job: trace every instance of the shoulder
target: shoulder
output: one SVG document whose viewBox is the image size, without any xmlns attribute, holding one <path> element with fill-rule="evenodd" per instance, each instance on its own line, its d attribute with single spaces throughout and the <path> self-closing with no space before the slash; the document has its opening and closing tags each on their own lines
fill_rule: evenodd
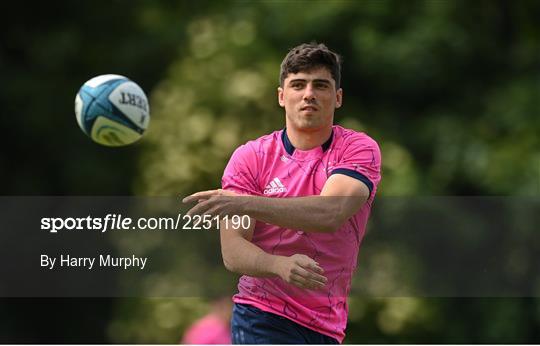
<svg viewBox="0 0 540 346">
<path fill-rule="evenodd" d="M 233 154 L 233 157 L 240 155 L 241 156 L 260 156 L 260 154 L 268 152 L 276 149 L 276 146 L 280 145 L 281 141 L 281 135 L 284 130 L 279 130 L 252 140 L 246 142 L 237 147 Z"/>
<path fill-rule="evenodd" d="M 336 144 L 344 149 L 350 149 L 352 147 L 375 150 L 375 151 L 380 152 L 380 149 L 377 141 L 364 132 L 361 132 L 350 129 L 344 128 L 338 125 L 333 126 L 335 137 Z"/>
</svg>

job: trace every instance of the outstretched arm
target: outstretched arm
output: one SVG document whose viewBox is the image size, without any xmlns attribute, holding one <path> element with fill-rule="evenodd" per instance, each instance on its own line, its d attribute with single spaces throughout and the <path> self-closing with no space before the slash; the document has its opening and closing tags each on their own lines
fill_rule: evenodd
<svg viewBox="0 0 540 346">
<path fill-rule="evenodd" d="M 199 203 L 189 211 L 190 214 L 233 215 L 248 215 L 257 220 L 282 227 L 317 232 L 332 232 L 336 230 L 362 207 L 368 198 L 370 193 L 369 189 L 363 182 L 348 176 L 340 174 L 334 174 L 326 182 L 319 196 L 298 197 L 290 198 L 274 198 L 238 195 L 232 192 L 223 190 L 214 190 L 199 192 L 185 198 L 186 203 L 195 201 Z"/>
</svg>

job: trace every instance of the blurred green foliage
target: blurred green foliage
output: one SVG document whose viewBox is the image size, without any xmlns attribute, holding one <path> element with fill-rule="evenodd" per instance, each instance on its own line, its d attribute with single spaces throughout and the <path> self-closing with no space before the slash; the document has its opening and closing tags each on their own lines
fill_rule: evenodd
<svg viewBox="0 0 540 346">
<path fill-rule="evenodd" d="M 30 12 L 23 3 L 1 3 L 0 10 L 4 18 L 0 35 L 0 65 L 3 142 L 0 176 L 5 195 L 179 195 L 219 186 L 222 171 L 235 146 L 283 126 L 283 112 L 277 104 L 276 91 L 280 61 L 289 48 L 306 41 L 321 41 L 343 55 L 344 106 L 336 113 L 336 123 L 368 133 L 380 143 L 383 156 L 383 177 L 379 196 L 456 195 L 493 195 L 538 196 L 540 189 L 540 1 L 396 1 L 200 1 L 61 1 L 33 4 Z M 351 298 L 347 343 L 412 343 L 539 342 L 540 302 L 537 298 L 372 298 Z M 79 131 L 73 113 L 73 100 L 80 85 L 93 76 L 106 73 L 124 74 L 142 86 L 150 96 L 152 122 L 146 136 L 136 145 L 113 150 L 95 145 Z M 101 309 L 90 311 L 90 316 L 106 316 L 107 327 L 96 333 L 80 333 L 82 342 L 171 343 L 178 341 L 184 328 L 208 308 L 203 288 L 200 297 L 179 299 L 119 299 L 106 301 Z M 189 276 L 203 251 L 191 241 L 178 245 L 178 266 L 165 275 Z M 71 340 L 62 330 L 40 334 L 29 319 L 26 324 L 30 341 Z M 0 331 L 15 341 L 20 330 L 10 321 Z M 19 302 L 3 302 L 10 312 Z M 28 311 L 44 305 L 23 304 Z M 217 255 L 215 267 L 221 266 Z"/>
</svg>

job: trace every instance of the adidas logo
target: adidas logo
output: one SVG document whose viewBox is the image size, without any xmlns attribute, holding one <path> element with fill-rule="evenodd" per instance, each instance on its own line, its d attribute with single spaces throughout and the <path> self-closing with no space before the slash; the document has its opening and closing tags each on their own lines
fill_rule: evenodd
<svg viewBox="0 0 540 346">
<path fill-rule="evenodd" d="M 265 188 L 263 192 L 266 195 L 280 193 L 286 192 L 288 190 L 287 189 L 281 182 L 278 178 L 274 178 Z"/>
</svg>

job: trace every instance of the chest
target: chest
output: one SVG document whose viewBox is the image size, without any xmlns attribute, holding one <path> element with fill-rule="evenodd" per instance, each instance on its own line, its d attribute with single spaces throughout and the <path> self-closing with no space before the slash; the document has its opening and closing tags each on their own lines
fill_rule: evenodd
<svg viewBox="0 0 540 346">
<path fill-rule="evenodd" d="M 271 160 L 266 161 L 262 167 L 258 182 L 261 193 L 266 196 L 271 197 L 293 197 L 315 195 L 319 195 L 333 168 L 337 161 L 337 159 L 331 151 L 323 155 L 298 158 L 284 154 L 277 155 Z"/>
</svg>

